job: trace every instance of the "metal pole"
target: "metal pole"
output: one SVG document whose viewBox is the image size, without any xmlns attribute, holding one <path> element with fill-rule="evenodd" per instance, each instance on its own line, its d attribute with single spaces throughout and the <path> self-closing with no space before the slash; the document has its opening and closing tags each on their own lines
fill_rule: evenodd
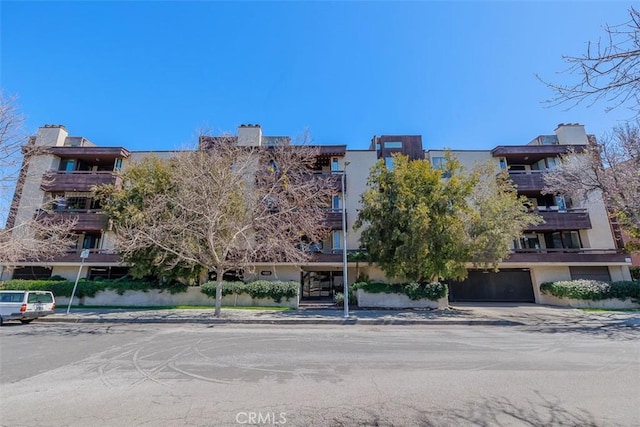
<svg viewBox="0 0 640 427">
<path fill-rule="evenodd" d="M 342 221 L 343 243 L 343 286 L 344 300 L 343 298 L 344 306 L 344 318 L 349 318 L 349 292 L 347 268 L 348 268 L 347 259 L 347 235 L 346 212 L 346 191 L 345 184 L 346 168 L 350 162 L 345 162 L 345 164 L 341 178 L 342 202 Z"/>
<path fill-rule="evenodd" d="M 66 314 L 68 315 L 70 313 L 70 309 L 72 304 L 72 301 L 74 297 L 79 280 L 81 274 L 84 261 L 89 255 L 89 251 L 88 249 L 84 249 L 81 253 L 80 258 L 81 256 L 81 263 L 79 267 L 78 273 L 75 281 L 71 296 L 69 302 Z"/>
</svg>

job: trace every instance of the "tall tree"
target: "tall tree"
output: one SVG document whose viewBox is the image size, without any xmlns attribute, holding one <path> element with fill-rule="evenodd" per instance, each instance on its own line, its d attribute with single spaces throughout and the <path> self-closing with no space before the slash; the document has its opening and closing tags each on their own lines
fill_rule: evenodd
<svg viewBox="0 0 640 427">
<path fill-rule="evenodd" d="M 466 172 L 455 158 L 448 155 L 444 169 L 435 169 L 428 160 L 410 160 L 406 157 L 397 155 L 394 159 L 394 166 L 391 171 L 381 161 L 372 169 L 368 182 L 368 188 L 361 197 L 362 206 L 355 227 L 362 228 L 361 242 L 367 249 L 372 261 L 377 263 L 389 276 L 420 282 L 425 282 L 447 278 L 462 279 L 467 275 L 466 264 L 472 262 L 478 265 L 494 267 L 509 254 L 509 245 L 528 225 L 538 223 L 538 217 L 528 213 L 523 200 L 518 197 L 512 185 L 507 180 L 495 181 L 495 169 L 485 166 L 481 169 Z"/>
<path fill-rule="evenodd" d="M 285 262 L 298 263 L 308 260 L 309 254 L 301 250 L 302 240 L 319 241 L 327 234 L 325 219 L 326 211 L 334 191 L 329 176 L 311 174 L 318 151 L 308 146 L 295 146 L 285 142 L 272 147 L 254 147 L 238 146 L 235 137 L 216 137 L 196 151 L 181 152 L 167 161 L 157 159 L 129 167 L 123 176 L 122 189 L 111 188 L 101 194 L 105 204 L 121 209 L 123 213 L 112 218 L 117 238 L 116 249 L 127 259 L 151 248 L 167 260 L 160 268 L 172 268 L 178 263 L 188 266 L 198 266 L 217 275 L 216 307 L 215 314 L 219 316 L 222 296 L 222 279 L 225 272 L 250 269 L 255 262 Z M 157 178 L 148 188 L 143 181 L 151 174 Z"/>
<path fill-rule="evenodd" d="M 640 124 L 628 123 L 616 127 L 608 134 L 596 141 L 592 139 L 586 150 L 581 153 L 570 153 L 562 158 L 560 165 L 552 172 L 545 174 L 545 193 L 568 194 L 585 201 L 592 197 L 603 197 L 606 204 L 629 238 L 627 245 L 628 250 L 640 250 Z"/>
<path fill-rule="evenodd" d="M 640 12 L 632 6 L 628 11 L 629 18 L 625 23 L 617 25 L 604 25 L 605 35 L 595 42 L 588 42 L 586 52 L 579 56 L 567 56 L 563 57 L 568 66 L 566 73 L 576 76 L 577 80 L 573 83 L 567 84 L 551 83 L 541 79 L 546 84 L 555 92 L 555 96 L 547 102 L 555 105 L 568 103 L 570 107 L 585 101 L 593 103 L 603 100 L 609 103 L 607 111 L 621 106 L 625 106 L 635 111 L 636 117 L 640 112 Z"/>
<path fill-rule="evenodd" d="M 28 137 L 24 131 L 24 116 L 20 113 L 14 96 L 8 96 L 0 89 L 0 221 L 7 222 L 4 228 L 0 228 L 0 263 L 5 265 L 28 259 L 34 261 L 48 260 L 68 250 L 74 241 L 71 235 L 71 231 L 76 222 L 75 219 L 64 220 L 48 214 L 45 203 L 27 207 L 34 213 L 28 218 L 21 218 L 19 222 L 14 221 L 8 222 L 5 213 L 9 211 L 12 196 L 15 186 L 25 180 L 29 171 L 29 164 L 35 149 L 28 141 Z"/>
</svg>

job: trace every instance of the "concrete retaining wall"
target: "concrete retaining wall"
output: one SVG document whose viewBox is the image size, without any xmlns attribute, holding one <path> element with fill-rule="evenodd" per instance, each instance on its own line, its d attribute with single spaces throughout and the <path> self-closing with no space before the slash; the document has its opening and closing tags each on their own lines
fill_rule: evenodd
<svg viewBox="0 0 640 427">
<path fill-rule="evenodd" d="M 630 299 L 623 300 L 615 299 L 608 299 L 596 301 L 586 300 L 582 300 L 567 298 L 559 298 L 552 295 L 540 293 L 539 303 L 556 306 L 579 308 L 589 308 L 612 309 L 625 309 L 640 308 L 640 304 L 632 302 Z"/>
<path fill-rule="evenodd" d="M 357 301 L 359 307 L 374 308 L 435 308 L 442 309 L 448 307 L 448 296 L 435 301 L 426 299 L 412 300 L 406 295 L 393 293 L 370 293 L 361 289 L 357 289 Z"/>
<path fill-rule="evenodd" d="M 209 297 L 201 292 L 199 287 L 189 287 L 186 292 L 172 294 L 168 291 L 150 290 L 146 292 L 138 291 L 125 291 L 123 296 L 112 290 L 107 290 L 99 292 L 94 297 L 74 298 L 73 305 L 128 306 L 171 306 L 180 305 L 203 306 L 215 306 L 215 299 Z M 271 299 L 255 299 L 247 294 L 225 296 L 222 301 L 223 306 L 241 306 L 287 307 L 298 308 L 298 299 L 284 299 L 277 303 Z M 60 297 L 56 297 L 56 302 L 58 306 L 67 305 L 70 298 Z"/>
</svg>

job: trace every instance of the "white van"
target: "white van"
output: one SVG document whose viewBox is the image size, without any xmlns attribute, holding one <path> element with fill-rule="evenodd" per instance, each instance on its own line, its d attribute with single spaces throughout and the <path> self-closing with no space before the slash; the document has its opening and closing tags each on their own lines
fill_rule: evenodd
<svg viewBox="0 0 640 427">
<path fill-rule="evenodd" d="M 0 327 L 5 321 L 12 320 L 18 320 L 25 324 L 29 323 L 33 320 L 54 313 L 55 307 L 55 299 L 53 293 L 46 291 L 2 290 L 0 293 Z"/>
</svg>

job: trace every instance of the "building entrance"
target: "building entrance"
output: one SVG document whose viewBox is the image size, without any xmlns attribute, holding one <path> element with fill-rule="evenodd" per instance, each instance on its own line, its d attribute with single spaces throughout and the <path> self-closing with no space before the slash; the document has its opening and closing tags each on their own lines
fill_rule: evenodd
<svg viewBox="0 0 640 427">
<path fill-rule="evenodd" d="M 342 271 L 305 271 L 301 273 L 301 299 L 308 300 L 332 300 L 336 292 L 341 292 L 343 288 L 343 275 Z"/>
</svg>

